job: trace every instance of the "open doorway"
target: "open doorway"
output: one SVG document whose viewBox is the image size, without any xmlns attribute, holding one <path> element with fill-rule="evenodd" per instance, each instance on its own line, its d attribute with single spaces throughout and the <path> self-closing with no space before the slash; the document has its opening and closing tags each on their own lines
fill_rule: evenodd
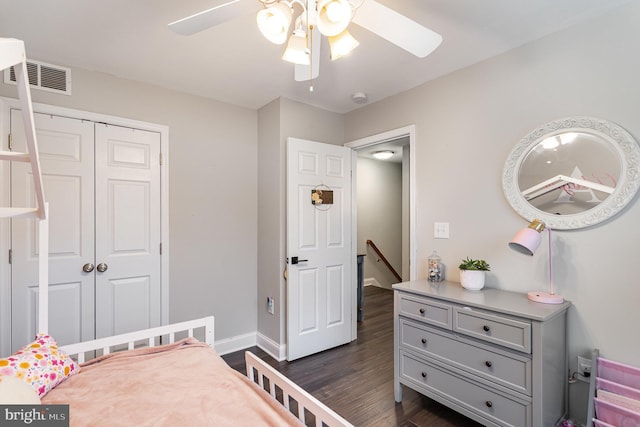
<svg viewBox="0 0 640 427">
<path fill-rule="evenodd" d="M 356 211 L 354 222 L 354 238 L 356 242 L 363 282 L 390 289 L 393 283 L 416 279 L 415 240 L 415 212 L 414 181 L 415 171 L 413 155 L 415 141 L 413 125 L 354 141 L 344 144 L 354 150 L 353 168 L 354 172 L 354 204 Z M 374 157 L 374 153 L 388 151 L 393 154 L 386 160 L 380 160 Z M 359 315 L 364 313 L 363 300 L 359 298 Z"/>
</svg>

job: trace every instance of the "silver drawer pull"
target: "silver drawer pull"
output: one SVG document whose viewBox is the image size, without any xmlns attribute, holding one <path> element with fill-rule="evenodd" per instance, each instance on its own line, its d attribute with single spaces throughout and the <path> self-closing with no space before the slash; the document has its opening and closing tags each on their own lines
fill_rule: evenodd
<svg viewBox="0 0 640 427">
<path fill-rule="evenodd" d="M 425 310 L 426 311 L 424 308 L 420 308 L 419 312 L 421 313 L 419 314 L 425 314 Z"/>
<path fill-rule="evenodd" d="M 491 368 L 492 366 L 492 362 L 490 361 L 485 361 L 485 363 L 486 367 Z"/>
<path fill-rule="evenodd" d="M 483 328 L 484 331 L 486 332 L 490 332 L 491 329 L 490 328 L 488 325 L 484 325 Z"/>
<path fill-rule="evenodd" d="M 494 404 L 490 401 L 486 401 L 485 403 L 488 408 L 491 408 L 493 405 Z"/>
<path fill-rule="evenodd" d="M 427 344 L 427 340 L 426 338 L 422 338 L 421 340 L 422 344 Z"/>
</svg>

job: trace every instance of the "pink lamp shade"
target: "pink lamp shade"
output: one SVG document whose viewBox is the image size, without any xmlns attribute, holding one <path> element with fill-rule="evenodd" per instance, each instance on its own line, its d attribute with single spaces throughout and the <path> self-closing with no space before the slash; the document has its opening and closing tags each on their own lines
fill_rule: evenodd
<svg viewBox="0 0 640 427">
<path fill-rule="evenodd" d="M 517 233 L 509 244 L 510 248 L 518 252 L 526 255 L 533 256 L 538 247 L 541 242 L 541 233 L 535 229 L 531 228 L 523 228 Z"/>
<path fill-rule="evenodd" d="M 528 227 L 518 231 L 509 244 L 509 247 L 515 251 L 525 255 L 533 256 L 542 239 L 542 230 L 544 230 L 544 223 L 538 219 L 534 219 Z"/>
</svg>

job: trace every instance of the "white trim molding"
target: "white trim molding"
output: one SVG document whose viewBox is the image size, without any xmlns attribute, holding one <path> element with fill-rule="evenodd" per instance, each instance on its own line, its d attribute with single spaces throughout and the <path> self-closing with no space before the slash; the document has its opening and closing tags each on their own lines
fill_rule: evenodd
<svg viewBox="0 0 640 427">
<path fill-rule="evenodd" d="M 413 280 L 417 279 L 417 242 L 416 235 L 417 231 L 416 224 L 416 144 L 415 124 L 405 126 L 345 143 L 344 145 L 351 148 L 355 151 L 367 147 L 404 137 L 408 137 L 410 154 L 409 159 L 409 261 L 409 272 L 410 276 L 409 280 Z M 357 241 L 357 227 L 353 227 L 353 241 Z M 356 190 L 351 193 L 355 194 Z"/>
</svg>

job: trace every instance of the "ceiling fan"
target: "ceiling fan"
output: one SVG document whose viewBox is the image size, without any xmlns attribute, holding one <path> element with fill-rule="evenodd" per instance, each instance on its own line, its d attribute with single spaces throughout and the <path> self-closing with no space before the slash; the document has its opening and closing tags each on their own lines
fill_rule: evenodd
<svg viewBox="0 0 640 427">
<path fill-rule="evenodd" d="M 263 6 L 257 13 L 257 25 L 264 36 L 270 41 L 277 44 L 283 44 L 289 39 L 282 59 L 295 63 L 295 81 L 313 80 L 319 76 L 320 43 L 322 34 L 328 38 L 330 47 L 332 60 L 338 59 L 356 47 L 359 43 L 352 37 L 347 28 L 352 22 L 374 33 L 401 48 L 420 58 L 424 58 L 436 49 L 442 41 L 441 35 L 419 24 L 407 17 L 381 4 L 374 0 L 231 0 L 198 13 L 170 23 L 169 27 L 178 34 L 191 35 L 241 16 L 255 11 L 257 1 Z M 295 23 L 289 37 L 291 22 Z"/>
</svg>

